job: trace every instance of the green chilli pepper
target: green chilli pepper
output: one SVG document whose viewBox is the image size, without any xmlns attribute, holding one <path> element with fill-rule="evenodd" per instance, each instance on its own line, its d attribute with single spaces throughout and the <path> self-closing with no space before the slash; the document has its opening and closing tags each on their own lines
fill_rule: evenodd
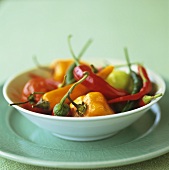
<svg viewBox="0 0 169 170">
<path fill-rule="evenodd" d="M 141 77 L 135 72 L 131 69 L 131 65 L 129 59 L 128 53 L 126 47 L 124 50 L 127 63 L 129 70 L 129 72 L 133 82 L 133 88 L 131 94 L 135 94 L 139 92 L 143 85 L 143 83 Z M 128 101 L 124 107 L 122 111 L 123 112 L 128 111 L 132 109 L 136 103 L 136 101 Z"/>
</svg>

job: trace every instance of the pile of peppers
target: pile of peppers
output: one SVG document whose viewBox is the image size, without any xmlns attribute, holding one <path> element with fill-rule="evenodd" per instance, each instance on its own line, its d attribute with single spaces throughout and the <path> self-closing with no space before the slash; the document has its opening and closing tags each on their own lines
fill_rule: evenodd
<svg viewBox="0 0 169 170">
<path fill-rule="evenodd" d="M 131 80 L 129 85 L 130 87 L 132 83 L 132 89 L 129 91 L 124 88 L 117 88 L 112 85 L 107 79 L 116 69 L 116 67 L 112 65 L 108 65 L 97 68 L 95 65 L 82 61 L 80 61 L 81 57 L 91 43 L 91 40 L 88 41 L 82 49 L 78 56 L 75 55 L 72 49 L 70 41 L 71 37 L 72 36 L 68 36 L 68 42 L 69 46 L 73 59 L 57 60 L 51 63 L 49 69 L 51 72 L 51 78 L 45 78 L 42 76 L 30 74 L 30 79 L 25 85 L 22 92 L 21 97 L 21 102 L 17 103 L 13 103 L 9 105 L 19 105 L 24 108 L 38 113 L 51 115 L 56 116 L 83 117 L 100 116 L 115 114 L 127 111 L 141 107 L 149 103 L 154 99 L 161 96 L 162 94 L 155 94 L 154 85 L 151 81 L 147 72 L 146 68 L 140 64 L 136 64 L 137 68 L 137 71 L 133 71 L 128 56 L 127 49 L 125 49 L 125 54 L 127 63 L 125 67 L 128 67 L 129 73 L 127 73 Z M 117 79 L 120 80 L 120 77 Z"/>
</svg>

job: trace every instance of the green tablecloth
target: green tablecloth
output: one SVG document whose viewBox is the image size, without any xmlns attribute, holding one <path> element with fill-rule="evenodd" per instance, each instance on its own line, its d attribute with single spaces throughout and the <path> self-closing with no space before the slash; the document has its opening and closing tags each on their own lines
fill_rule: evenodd
<svg viewBox="0 0 169 170">
<path fill-rule="evenodd" d="M 131 165 L 124 166 L 120 167 L 104 168 L 100 169 L 101 170 L 105 169 L 108 170 L 144 170 L 168 170 L 169 168 L 169 154 L 166 154 L 164 155 L 154 159 L 139 163 L 138 163 Z M 59 170 L 58 168 L 54 168 L 40 167 L 29 165 L 24 164 L 16 162 L 2 158 L 0 158 L 0 169 L 5 170 L 24 170 L 22 169 L 29 170 L 52 170 L 54 169 Z M 64 170 L 63 168 L 62 170 Z M 83 165 L 82 166 L 83 168 Z"/>
</svg>

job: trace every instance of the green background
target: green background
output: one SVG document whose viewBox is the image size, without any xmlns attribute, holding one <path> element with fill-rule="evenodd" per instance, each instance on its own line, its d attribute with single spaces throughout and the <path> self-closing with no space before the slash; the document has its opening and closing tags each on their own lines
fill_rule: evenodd
<svg viewBox="0 0 169 170">
<path fill-rule="evenodd" d="M 88 57 L 107 58 L 111 58 L 115 59 L 119 58 L 124 59 L 123 47 L 127 47 L 132 61 L 138 61 L 143 62 L 153 70 L 163 74 L 164 76 L 168 76 L 169 50 L 168 51 L 169 39 L 168 19 L 169 13 L 169 0 L 82 0 L 9 0 L 0 2 L 0 55 L 1 59 L 0 66 L 1 71 L 0 75 L 3 81 L 4 80 L 13 73 L 29 68 L 34 65 L 32 58 L 33 54 L 37 56 L 39 61 L 44 64 L 49 63 L 56 58 L 63 58 L 71 57 L 67 43 L 67 36 L 72 33 L 73 37 L 72 43 L 75 52 L 78 53 L 83 45 L 89 38 L 93 38 L 93 43 L 85 55 L 84 60 Z"/>
<path fill-rule="evenodd" d="M 91 58 L 99 58 L 102 60 L 107 58 L 116 59 L 124 59 L 123 47 L 127 47 L 129 52 L 130 58 L 133 62 L 142 62 L 147 66 L 161 75 L 166 79 L 167 88 L 169 80 L 169 47 L 169 0 L 81 0 L 1 0 L 0 3 L 0 80 L 2 84 L 10 75 L 35 66 L 32 57 L 36 55 L 41 64 L 46 64 L 57 58 L 66 58 L 71 57 L 68 47 L 67 38 L 69 34 L 73 35 L 72 43 L 75 53 L 78 53 L 83 45 L 89 38 L 93 38 L 93 43 L 84 56 L 85 61 Z M 115 169 L 163 169 L 167 169 L 168 165 L 169 155 L 165 155 L 156 159 L 129 166 L 116 168 Z M 0 157 L 0 169 L 43 169 L 40 168 L 13 162 Z"/>
</svg>

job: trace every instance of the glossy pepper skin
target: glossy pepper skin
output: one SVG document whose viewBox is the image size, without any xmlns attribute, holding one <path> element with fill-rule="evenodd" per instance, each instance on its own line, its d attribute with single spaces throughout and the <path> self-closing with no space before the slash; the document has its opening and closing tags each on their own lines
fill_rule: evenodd
<svg viewBox="0 0 169 170">
<path fill-rule="evenodd" d="M 52 110 L 54 106 L 58 103 L 59 103 L 62 98 L 67 92 L 71 87 L 74 84 L 70 84 L 68 85 L 67 85 L 61 88 L 58 88 L 54 90 L 50 91 L 46 93 L 42 96 L 42 101 L 48 102 L 49 106 L 49 109 L 47 110 Z M 81 84 L 78 84 L 75 88 L 75 89 L 71 94 L 70 96 L 72 100 L 73 100 L 80 96 L 87 94 L 90 90 L 90 89 Z M 110 73 L 113 69 L 113 66 L 109 67 L 105 67 L 96 74 L 102 78 L 106 78 Z M 69 104 L 71 102 L 67 99 L 64 101 Z"/>
<path fill-rule="evenodd" d="M 138 93 L 142 87 L 142 80 L 140 76 L 136 73 L 133 71 L 131 71 L 131 77 L 133 81 L 133 88 L 131 94 L 131 95 L 134 94 Z M 135 107 L 135 103 L 138 101 L 127 101 L 127 102 L 125 106 L 122 111 L 123 112 L 128 111 L 134 108 Z"/>
<path fill-rule="evenodd" d="M 63 81 L 64 77 L 65 76 L 67 71 L 70 66 L 74 61 L 70 59 L 71 60 L 66 60 L 66 59 L 64 60 L 57 60 L 52 62 L 50 66 L 50 70 L 51 68 L 53 72 L 53 75 L 52 75 L 54 79 L 55 80 L 61 82 Z"/>
<path fill-rule="evenodd" d="M 67 75 L 70 80 L 70 76 L 71 72 L 70 66 L 71 68 L 74 63 L 74 60 L 72 59 L 66 59 L 64 60 L 57 60 L 52 62 L 50 66 L 50 68 L 52 71 L 52 76 L 54 80 L 60 82 L 60 83 L 63 82 L 65 74 L 66 75 Z M 72 83 L 68 83 L 66 84 L 70 84 Z M 84 63 L 83 61 L 82 63 Z"/>
<path fill-rule="evenodd" d="M 111 99 L 126 95 L 127 93 L 126 91 L 122 90 L 116 89 L 110 85 L 103 79 L 94 73 L 92 71 L 90 67 L 86 65 L 79 65 L 74 68 L 74 76 L 76 80 L 78 80 L 82 78 L 83 74 L 85 71 L 89 72 L 89 75 L 86 80 L 82 82 L 83 85 L 92 91 L 96 91 L 102 93 L 106 98 L 107 99 Z"/>
<path fill-rule="evenodd" d="M 22 91 L 22 93 L 21 100 L 23 101 L 27 101 L 29 96 L 33 93 L 38 92 L 45 92 L 43 93 L 56 89 L 58 85 L 58 83 L 51 79 L 44 78 L 39 76 L 37 76 L 33 78 L 28 81 L 25 85 Z M 29 102 L 24 104 L 23 103 L 22 107 L 29 110 L 40 113 L 49 113 L 49 111 L 44 110 L 40 108 L 33 108 L 31 103 Z M 38 102 L 42 96 L 44 94 L 35 94 L 34 97 L 34 103 Z"/>
<path fill-rule="evenodd" d="M 107 103 L 107 102 L 104 96 L 99 92 L 89 92 L 88 94 L 81 96 L 80 96 L 76 99 L 73 101 L 77 104 L 82 104 L 82 103 L 86 104 L 87 108 L 83 115 L 79 115 L 77 111 L 77 109 L 71 102 L 70 107 L 71 113 L 73 117 L 77 117 L 81 116 L 85 117 L 100 116 L 109 115 L 114 114 L 114 112 Z"/>
<path fill-rule="evenodd" d="M 148 76 L 148 74 L 146 70 L 142 65 L 138 65 L 138 73 L 141 77 L 143 82 L 143 86 L 142 87 L 138 93 L 132 94 L 117 98 L 109 100 L 108 103 L 111 104 L 109 103 L 114 103 L 128 101 L 137 100 L 141 99 L 144 95 L 148 94 L 152 89 L 152 84 Z"/>
<path fill-rule="evenodd" d="M 98 71 L 97 74 L 98 76 L 105 80 L 108 76 L 114 69 L 114 66 L 110 65 L 107 66 Z"/>
<path fill-rule="evenodd" d="M 49 106 L 50 107 L 46 110 L 52 110 L 54 106 L 58 103 L 59 103 L 62 98 L 67 92 L 70 88 L 71 88 L 72 84 L 68 85 L 67 85 L 61 88 L 56 89 L 48 92 L 46 93 L 42 96 L 42 100 L 48 102 Z M 83 84 L 78 84 L 75 88 L 75 89 L 70 96 L 72 99 L 73 100 L 79 96 L 83 95 L 89 92 L 89 89 L 82 85 Z M 69 104 L 70 102 L 67 98 L 64 102 Z"/>
</svg>

